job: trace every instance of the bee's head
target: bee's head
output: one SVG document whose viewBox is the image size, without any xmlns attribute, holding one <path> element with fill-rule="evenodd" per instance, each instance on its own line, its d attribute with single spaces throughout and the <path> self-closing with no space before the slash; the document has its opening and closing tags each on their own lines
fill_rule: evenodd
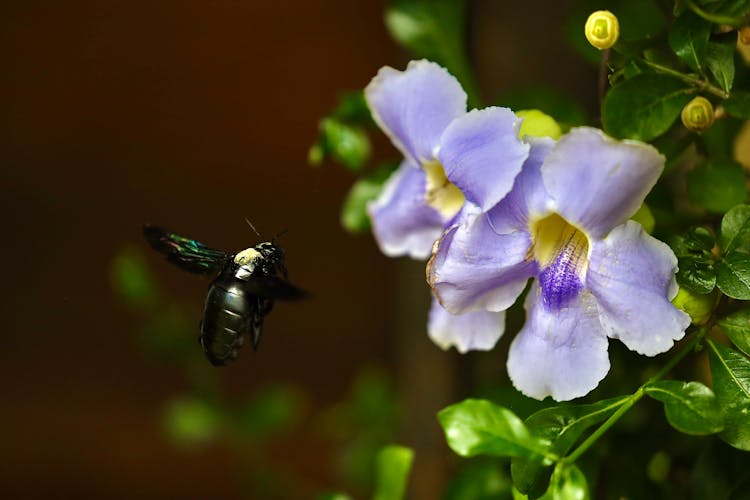
<svg viewBox="0 0 750 500">
<path fill-rule="evenodd" d="M 285 255 L 284 249 L 271 242 L 264 242 L 255 246 L 254 249 L 257 251 L 266 259 L 274 261 L 282 261 Z"/>
</svg>

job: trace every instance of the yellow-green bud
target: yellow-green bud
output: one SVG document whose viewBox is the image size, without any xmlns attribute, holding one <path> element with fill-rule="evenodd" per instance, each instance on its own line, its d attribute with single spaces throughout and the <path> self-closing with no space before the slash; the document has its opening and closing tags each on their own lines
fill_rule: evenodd
<svg viewBox="0 0 750 500">
<path fill-rule="evenodd" d="M 714 111 L 711 102 L 701 96 L 697 96 L 684 107 L 681 113 L 681 119 L 684 126 L 689 130 L 696 132 L 702 132 L 710 128 L 714 120 Z"/>
<path fill-rule="evenodd" d="M 690 291 L 683 287 L 681 287 L 672 302 L 674 306 L 688 314 L 694 324 L 701 325 L 706 323 L 710 317 L 716 304 L 716 291 L 703 295 L 697 294 Z"/>
<path fill-rule="evenodd" d="M 601 50 L 610 48 L 617 42 L 620 32 L 618 18 L 609 11 L 601 10 L 592 13 L 588 18 L 585 25 L 585 35 L 590 44 Z"/>
<path fill-rule="evenodd" d="M 556 140 L 562 135 L 562 131 L 560 125 L 550 116 L 536 109 L 524 110 L 516 112 L 517 117 L 524 118 L 519 131 L 519 138 L 523 138 L 526 135 L 540 137 L 550 137 Z"/>
<path fill-rule="evenodd" d="M 630 219 L 640 223 L 646 233 L 650 234 L 653 232 L 655 225 L 655 219 L 650 209 L 646 203 L 643 203 L 636 213 Z"/>
</svg>

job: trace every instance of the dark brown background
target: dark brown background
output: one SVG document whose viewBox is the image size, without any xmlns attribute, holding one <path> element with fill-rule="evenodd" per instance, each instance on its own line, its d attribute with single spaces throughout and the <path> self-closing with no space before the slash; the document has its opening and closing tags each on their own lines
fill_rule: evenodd
<svg viewBox="0 0 750 500">
<path fill-rule="evenodd" d="M 370 237 L 350 238 L 338 226 L 338 209 L 352 178 L 331 164 L 320 170 L 308 168 L 305 155 L 316 134 L 317 120 L 334 106 L 339 90 L 362 88 L 384 63 L 403 68 L 408 57 L 389 39 L 382 22 L 384 1 L 346 1 L 40 1 L 0 2 L 0 138 L 3 284 L 0 365 L 0 492 L 4 497 L 198 497 L 212 494 L 237 495 L 229 453 L 218 448 L 187 454 L 174 449 L 161 434 L 157 418 L 164 400 L 184 388 L 184 380 L 172 369 L 146 362 L 131 332 L 137 321 L 112 297 L 108 269 L 113 255 L 125 244 L 140 245 L 140 225 L 145 222 L 160 223 L 224 249 L 243 248 L 255 240 L 242 219 L 247 215 L 266 236 L 288 228 L 283 241 L 294 280 L 315 292 L 314 300 L 273 312 L 260 353 L 247 352 L 222 376 L 229 386 L 249 389 L 271 380 L 289 380 L 306 388 L 314 410 L 343 399 L 356 368 L 366 363 L 390 366 L 408 400 L 421 408 L 409 408 L 408 415 L 428 418 L 406 426 L 401 442 L 419 447 L 413 429 L 428 426 L 427 436 L 435 436 L 434 411 L 466 394 L 452 394 L 451 364 L 457 355 L 434 349 L 421 330 L 407 343 L 393 336 L 398 324 L 423 325 L 424 298 L 409 299 L 399 282 L 422 294 L 419 265 L 408 266 L 380 256 Z M 544 21 L 519 2 L 474 2 L 473 58 L 481 65 L 480 83 L 487 96 L 526 83 L 545 83 L 587 95 L 595 91 L 595 78 L 564 48 L 561 23 L 567 8 L 556 1 Z M 314 437 L 301 436 L 295 446 L 275 452 L 314 491 L 338 487 L 329 467 L 332 450 Z M 196 323 L 207 282 L 178 272 L 152 256 L 148 257 L 169 291 L 194 305 Z M 440 441 L 426 454 L 419 455 L 413 483 L 426 484 L 414 496 L 435 494 L 442 482 L 434 474 L 451 455 Z M 503 373 L 504 353 L 494 352 L 498 372 Z M 382 140 L 379 155 L 395 156 Z"/>
</svg>

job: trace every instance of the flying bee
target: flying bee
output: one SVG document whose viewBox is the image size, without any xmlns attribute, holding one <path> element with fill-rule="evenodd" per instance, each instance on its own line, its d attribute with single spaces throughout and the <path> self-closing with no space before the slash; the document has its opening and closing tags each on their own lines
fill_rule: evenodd
<svg viewBox="0 0 750 500">
<path fill-rule="evenodd" d="M 234 254 L 211 248 L 195 240 L 178 235 L 156 226 L 145 225 L 143 229 L 145 237 L 152 248 L 166 256 L 167 260 L 184 270 L 196 274 L 217 275 L 210 285 L 204 307 L 199 339 L 207 359 L 215 366 L 224 366 L 236 359 L 239 350 L 249 335 L 256 350 L 261 339 L 264 319 L 272 310 L 275 300 L 294 300 L 304 298 L 309 294 L 290 283 L 284 263 L 285 251 L 273 242 L 264 242 Z"/>
</svg>

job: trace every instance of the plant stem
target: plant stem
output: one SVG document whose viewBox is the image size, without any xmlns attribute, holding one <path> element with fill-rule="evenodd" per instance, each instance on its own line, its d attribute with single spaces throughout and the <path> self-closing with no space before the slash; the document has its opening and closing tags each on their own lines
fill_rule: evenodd
<svg viewBox="0 0 750 500">
<path fill-rule="evenodd" d="M 685 0 L 685 4 L 698 16 L 713 23 L 721 25 L 729 25 L 735 27 L 740 26 L 744 19 L 740 17 L 737 18 L 708 12 L 702 9 L 691 0 Z"/>
<path fill-rule="evenodd" d="M 726 92 L 704 80 L 691 76 L 642 58 L 638 59 L 643 63 L 660 72 L 674 76 L 687 83 L 698 88 L 699 90 L 707 92 L 722 99 L 726 99 L 731 96 Z"/>
<path fill-rule="evenodd" d="M 707 324 L 706 326 L 700 327 L 697 332 L 668 363 L 644 384 L 639 387 L 613 414 L 571 453 L 561 460 L 561 462 L 568 463 L 573 463 L 633 406 L 637 402 L 642 398 L 646 386 L 658 380 L 670 372 L 673 367 L 689 353 L 692 352 L 695 347 L 706 335 L 710 328 Z"/>
</svg>

